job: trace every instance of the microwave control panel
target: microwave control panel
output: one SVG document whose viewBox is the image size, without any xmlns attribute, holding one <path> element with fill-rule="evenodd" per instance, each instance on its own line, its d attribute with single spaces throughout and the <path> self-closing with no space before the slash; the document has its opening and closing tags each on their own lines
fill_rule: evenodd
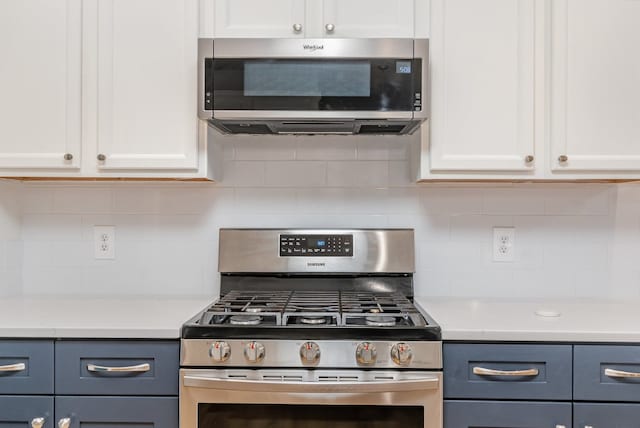
<svg viewBox="0 0 640 428">
<path fill-rule="evenodd" d="M 353 235 L 348 234 L 334 235 L 300 235 L 282 234 L 280 238 L 279 246 L 280 250 L 280 256 L 287 257 L 349 257 L 353 256 Z"/>
</svg>

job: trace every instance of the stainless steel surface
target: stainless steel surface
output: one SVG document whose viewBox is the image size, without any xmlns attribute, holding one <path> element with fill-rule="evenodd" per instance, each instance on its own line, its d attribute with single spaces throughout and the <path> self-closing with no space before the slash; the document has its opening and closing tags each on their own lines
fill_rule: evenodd
<svg viewBox="0 0 640 428">
<path fill-rule="evenodd" d="M 235 120 L 272 119 L 282 119 L 306 121 L 310 119 L 321 119 L 325 120 L 340 119 L 377 119 L 384 120 L 388 119 L 393 120 L 409 120 L 413 118 L 413 112 L 401 112 L 395 111 L 391 112 L 373 111 L 364 111 L 360 112 L 346 111 L 274 111 L 262 110 L 258 111 L 250 110 L 215 110 L 213 113 L 216 119 L 223 120 Z"/>
<path fill-rule="evenodd" d="M 106 160 L 106 155 L 104 154 L 98 154 L 97 156 L 97 160 L 102 162 Z"/>
<path fill-rule="evenodd" d="M 150 364 L 146 363 L 137 365 L 129 366 L 118 366 L 114 367 L 110 366 L 104 366 L 92 364 L 87 364 L 87 370 L 91 372 L 107 372 L 126 373 L 147 372 L 151 370 Z"/>
<path fill-rule="evenodd" d="M 411 346 L 406 343 L 398 343 L 393 345 L 390 352 L 392 360 L 394 361 L 394 363 L 400 366 L 407 366 L 410 364 L 413 357 L 413 352 Z"/>
<path fill-rule="evenodd" d="M 204 95 L 205 79 L 205 58 L 212 58 L 214 53 L 214 39 L 198 39 L 198 86 L 199 90 L 197 99 L 198 107 L 198 117 L 203 120 L 208 120 L 213 117 L 212 112 L 205 110 L 205 99 Z"/>
<path fill-rule="evenodd" d="M 561 155 L 558 157 L 558 161 L 561 163 L 566 163 L 568 160 L 568 156 L 566 155 Z"/>
<path fill-rule="evenodd" d="M 527 155 L 525 158 L 525 162 L 528 163 L 532 163 L 535 159 L 536 158 L 532 155 Z"/>
<path fill-rule="evenodd" d="M 265 358 L 265 347 L 262 343 L 254 341 L 250 341 L 244 345 L 244 349 L 243 351 L 245 359 L 248 363 L 255 364 L 262 363 Z"/>
<path fill-rule="evenodd" d="M 221 229 L 219 241 L 219 271 L 233 273 L 405 273 L 415 272 L 414 237 L 413 230 L 407 229 L 380 230 L 346 229 L 320 230 L 308 229 L 264 229 L 260 230 L 242 229 Z M 280 257 L 279 252 L 279 237 L 283 234 L 297 234 L 306 235 L 321 234 L 326 235 L 353 234 L 353 257 Z"/>
<path fill-rule="evenodd" d="M 312 365 L 316 365 L 320 360 L 321 356 L 321 352 L 318 344 L 314 342 L 306 342 L 301 345 L 300 350 L 300 356 L 302 364 L 306 366 Z"/>
<path fill-rule="evenodd" d="M 45 422 L 45 418 L 41 417 L 37 417 L 37 418 L 32 419 L 31 423 L 30 423 L 32 428 L 42 428 Z"/>
<path fill-rule="evenodd" d="M 609 368 L 606 368 L 604 372 L 605 376 L 607 376 L 613 378 L 617 378 L 636 379 L 640 378 L 640 373 L 636 372 L 623 371 Z"/>
<path fill-rule="evenodd" d="M 63 418 L 58 421 L 58 428 L 69 428 L 71 423 L 71 419 L 69 418 Z"/>
<path fill-rule="evenodd" d="M 214 363 L 218 363 L 227 361 L 229 359 L 231 351 L 230 347 L 228 343 L 224 341 L 215 341 L 211 346 L 209 351 L 209 355 Z"/>
<path fill-rule="evenodd" d="M 208 39 L 215 40 L 215 58 L 340 58 L 412 58 L 414 54 L 414 39 L 357 39 L 353 38 L 345 39 L 337 38 L 321 39 L 273 38 L 251 39 L 228 38 L 224 39 Z"/>
<path fill-rule="evenodd" d="M 326 24 L 325 27 L 326 32 L 329 33 L 333 33 L 335 29 L 335 25 L 333 24 Z"/>
<path fill-rule="evenodd" d="M 371 366 L 376 364 L 377 356 L 377 349 L 375 345 L 369 342 L 362 342 L 357 345 L 356 350 L 356 360 L 359 365 L 366 366 Z"/>
<path fill-rule="evenodd" d="M 473 374 L 481 376 L 509 376 L 513 377 L 528 376 L 537 376 L 539 373 L 538 369 L 514 370 L 507 371 L 503 370 L 499 370 L 491 369 L 480 367 L 473 367 Z"/>
<path fill-rule="evenodd" d="M 392 348 L 399 342 L 391 341 L 368 341 L 377 350 L 375 363 L 368 367 L 387 369 L 407 368 L 414 369 L 433 369 L 438 370 L 442 368 L 442 343 L 438 341 L 402 341 L 412 349 L 413 357 L 408 364 L 398 365 L 392 358 Z M 230 355 L 226 361 L 214 362 L 210 355 L 210 349 L 219 339 L 181 339 L 181 366 L 201 367 L 206 366 L 235 367 L 247 367 L 247 362 L 244 356 L 244 349 L 251 340 L 239 339 L 225 339 L 230 348 Z M 259 340 L 264 347 L 264 359 L 255 365 L 265 367 L 279 367 L 300 368 L 307 367 L 300 359 L 300 349 L 308 340 Z M 356 361 L 356 351 L 362 341 L 356 340 L 313 340 L 318 346 L 320 353 L 320 364 L 324 367 L 357 368 L 361 367 Z M 309 335 L 313 336 L 313 329 L 309 328 Z"/>
<path fill-rule="evenodd" d="M 442 428 L 442 373 L 396 371 L 304 370 L 225 370 L 181 369 L 180 374 L 180 426 L 186 428 L 196 428 L 198 403 L 266 404 L 349 405 L 419 406 L 424 408 L 424 428 Z"/>
<path fill-rule="evenodd" d="M 22 363 L 18 363 L 14 364 L 4 365 L 0 366 L 0 372 L 18 372 L 26 370 L 26 364 Z"/>
<path fill-rule="evenodd" d="M 428 39 L 414 39 L 414 47 L 413 58 L 418 59 L 422 59 L 422 80 L 421 84 L 422 88 L 422 107 L 421 111 L 414 111 L 413 114 L 414 120 L 424 121 L 428 119 L 430 115 L 431 94 L 430 83 L 430 70 L 429 66 L 430 60 L 430 47 Z M 428 129 L 422 131 L 428 133 Z"/>
<path fill-rule="evenodd" d="M 300 33 L 302 31 L 303 27 L 301 24 L 294 24 L 293 27 L 294 32 L 296 33 Z"/>
<path fill-rule="evenodd" d="M 69 161 L 73 160 L 73 155 L 69 153 L 68 153 L 64 155 L 64 160 Z"/>
</svg>

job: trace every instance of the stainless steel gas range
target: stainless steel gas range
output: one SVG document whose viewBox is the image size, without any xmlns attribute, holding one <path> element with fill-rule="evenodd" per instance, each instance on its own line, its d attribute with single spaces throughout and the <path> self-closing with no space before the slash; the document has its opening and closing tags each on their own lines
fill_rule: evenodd
<svg viewBox="0 0 640 428">
<path fill-rule="evenodd" d="M 413 303 L 414 243 L 413 231 L 406 229 L 380 230 L 345 230 L 221 229 L 218 267 L 221 274 L 221 295 L 219 299 L 184 325 L 182 335 L 180 383 L 180 428 L 294 427 L 327 428 L 381 427 L 388 428 L 442 428 L 442 350 L 440 328 L 424 311 Z"/>
</svg>

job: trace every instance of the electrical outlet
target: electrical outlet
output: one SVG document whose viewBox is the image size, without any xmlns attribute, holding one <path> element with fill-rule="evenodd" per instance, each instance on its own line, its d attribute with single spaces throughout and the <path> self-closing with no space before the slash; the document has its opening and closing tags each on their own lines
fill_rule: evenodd
<svg viewBox="0 0 640 428">
<path fill-rule="evenodd" d="M 495 227 L 493 230 L 493 262 L 513 262 L 515 259 L 515 228 L 511 227 Z"/>
<path fill-rule="evenodd" d="M 94 253 L 96 259 L 115 259 L 115 226 L 94 226 Z"/>
</svg>

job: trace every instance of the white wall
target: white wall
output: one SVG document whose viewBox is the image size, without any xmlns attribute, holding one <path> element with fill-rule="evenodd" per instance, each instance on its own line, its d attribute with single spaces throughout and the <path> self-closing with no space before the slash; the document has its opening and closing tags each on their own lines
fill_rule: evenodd
<svg viewBox="0 0 640 428">
<path fill-rule="evenodd" d="M 0 296 L 14 295 L 20 293 L 22 269 L 22 253 L 20 207 L 21 205 L 19 189 L 20 184 L 13 182 L 0 180 Z"/>
<path fill-rule="evenodd" d="M 217 293 L 217 232 L 219 227 L 412 227 L 416 229 L 417 252 L 417 292 L 422 295 L 536 297 L 545 296 L 573 296 L 640 297 L 640 264 L 635 260 L 640 248 L 640 185 L 577 184 L 429 184 L 417 186 L 410 181 L 406 142 L 395 139 L 368 141 L 363 138 L 266 138 L 250 137 L 226 145 L 225 183 L 28 183 L 23 185 L 24 291 L 27 295 L 43 293 L 209 295 Z M 490 256 L 493 226 L 516 226 L 516 263 L 493 263 Z M 92 225 L 116 225 L 116 261 L 93 260 Z"/>
</svg>

